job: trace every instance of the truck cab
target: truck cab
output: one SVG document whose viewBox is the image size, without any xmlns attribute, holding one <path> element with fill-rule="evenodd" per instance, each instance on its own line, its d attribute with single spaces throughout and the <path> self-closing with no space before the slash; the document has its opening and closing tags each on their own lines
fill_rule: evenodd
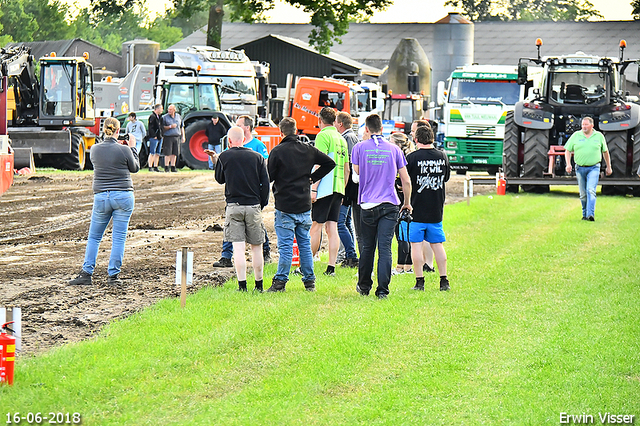
<svg viewBox="0 0 640 426">
<path fill-rule="evenodd" d="M 516 103 L 526 96 L 526 88 L 517 84 L 517 68 L 513 66 L 472 65 L 456 68 L 447 81 L 438 83 L 438 103 L 442 108 L 443 131 L 445 136 L 444 145 L 452 169 L 463 173 L 467 170 L 486 170 L 493 174 L 497 172 L 502 163 L 502 142 L 504 138 L 506 116 L 508 111 L 513 110 Z"/>
</svg>

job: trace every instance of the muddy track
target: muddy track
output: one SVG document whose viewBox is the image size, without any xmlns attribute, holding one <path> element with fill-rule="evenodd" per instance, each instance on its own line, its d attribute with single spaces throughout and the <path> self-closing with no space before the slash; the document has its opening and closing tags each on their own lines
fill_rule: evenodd
<svg viewBox="0 0 640 426">
<path fill-rule="evenodd" d="M 133 176 L 137 204 L 130 224 L 122 273 L 123 285 L 116 287 L 106 285 L 106 268 L 111 242 L 110 227 L 102 240 L 93 286 L 75 287 L 65 284 L 81 270 L 92 207 L 92 172 L 54 172 L 42 171 L 32 177 L 17 177 L 13 186 L 0 199 L 0 307 L 20 306 L 23 313 L 23 349 L 21 356 L 38 353 L 64 343 L 90 338 L 110 321 L 130 315 L 162 299 L 179 297 L 179 290 L 175 284 L 175 258 L 177 250 L 188 246 L 194 253 L 194 284 L 188 291 L 193 292 L 206 285 L 221 285 L 232 275 L 232 269 L 215 269 L 210 264 L 220 257 L 222 233 L 213 231 L 213 224 L 223 225 L 224 203 L 223 187 L 214 182 L 212 172 L 150 173 L 143 171 Z M 448 203 L 462 200 L 462 178 L 454 176 L 448 186 Z M 277 258 L 276 239 L 273 229 L 273 200 L 263 214 L 272 244 L 272 252 Z M 489 187 L 475 187 L 484 192 L 495 191 Z"/>
</svg>

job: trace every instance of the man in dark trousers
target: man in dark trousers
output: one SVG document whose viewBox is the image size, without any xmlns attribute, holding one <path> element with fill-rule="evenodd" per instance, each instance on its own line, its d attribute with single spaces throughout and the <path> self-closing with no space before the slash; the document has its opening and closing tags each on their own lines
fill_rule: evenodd
<svg viewBox="0 0 640 426">
<path fill-rule="evenodd" d="M 303 275 L 302 280 L 307 291 L 315 291 L 315 277 L 313 269 L 313 260 L 310 241 L 311 215 L 311 202 L 310 185 L 319 180 L 333 170 L 335 163 L 330 157 L 311 145 L 299 141 L 296 135 L 297 124 L 293 118 L 283 118 L 279 124 L 280 130 L 284 138 L 270 153 L 268 164 L 269 178 L 273 182 L 275 202 L 275 230 L 278 240 L 279 260 L 277 272 L 273 279 L 272 286 L 266 291 L 273 292 L 284 292 L 291 267 L 293 250 L 293 241 L 295 236 L 298 245 L 301 271 Z M 321 166 L 311 172 L 315 165 Z"/>
<path fill-rule="evenodd" d="M 423 266 L 424 262 L 422 246 L 424 241 L 429 244 L 435 256 L 440 277 L 440 291 L 448 291 L 450 287 L 447 275 L 447 259 L 443 244 L 446 240 L 442 225 L 445 196 L 445 183 L 450 179 L 450 168 L 447 156 L 444 152 L 435 148 L 433 133 L 430 126 L 417 127 L 415 134 L 415 141 L 418 149 L 407 156 L 407 171 L 411 180 L 411 204 L 413 208 L 413 221 L 407 225 L 407 233 L 411 247 L 413 265 L 416 276 L 416 284 L 414 290 L 424 291 L 424 283 Z"/>
<path fill-rule="evenodd" d="M 214 151 L 205 150 L 216 164 L 215 169 L 215 178 L 218 183 L 225 184 L 225 197 L 227 205 L 225 215 L 224 239 L 232 243 L 234 248 L 234 260 L 239 287 L 239 291 L 247 291 L 245 249 L 245 242 L 251 244 L 252 262 L 255 278 L 255 291 L 263 292 L 263 274 L 264 260 L 262 254 L 265 230 L 262 219 L 262 208 L 267 205 L 269 197 L 269 179 L 264 158 L 259 154 L 243 146 L 244 134 L 241 128 L 234 126 L 228 132 L 229 148 L 218 156 Z"/>
<path fill-rule="evenodd" d="M 208 149 L 214 151 L 219 155 L 222 151 L 222 144 L 221 139 L 225 136 L 226 132 L 224 126 L 220 122 L 218 116 L 212 116 L 210 121 L 205 129 L 205 133 L 208 138 Z M 214 167 L 213 161 L 209 157 L 209 169 L 213 169 Z"/>
</svg>

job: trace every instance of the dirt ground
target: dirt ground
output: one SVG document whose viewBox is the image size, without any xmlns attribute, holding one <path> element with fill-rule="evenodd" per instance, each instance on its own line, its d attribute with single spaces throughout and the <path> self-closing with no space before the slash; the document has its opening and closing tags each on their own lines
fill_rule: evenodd
<svg viewBox="0 0 640 426">
<path fill-rule="evenodd" d="M 116 287 L 106 285 L 106 269 L 111 243 L 110 226 L 102 242 L 92 286 L 67 286 L 67 281 L 75 277 L 82 265 L 92 206 L 92 172 L 44 172 L 29 176 L 16 176 L 13 186 L 0 199 L 0 307 L 22 307 L 23 354 L 35 354 L 59 345 L 88 338 L 111 320 L 129 315 L 146 307 L 163 298 L 179 297 L 180 289 L 175 284 L 175 267 L 176 251 L 188 246 L 194 253 L 194 285 L 189 288 L 190 293 L 206 285 L 221 285 L 232 275 L 232 268 L 213 268 L 212 263 L 220 257 L 222 236 L 221 227 L 224 222 L 224 188 L 214 182 L 212 172 L 149 173 L 145 171 L 133 175 L 136 205 L 130 224 L 122 273 L 123 285 Z M 447 185 L 447 203 L 463 200 L 463 176 L 454 175 Z M 277 261 L 276 237 L 273 228 L 273 201 L 263 213 L 271 242 L 273 259 Z M 475 195 L 495 193 L 494 186 L 475 186 Z"/>
</svg>

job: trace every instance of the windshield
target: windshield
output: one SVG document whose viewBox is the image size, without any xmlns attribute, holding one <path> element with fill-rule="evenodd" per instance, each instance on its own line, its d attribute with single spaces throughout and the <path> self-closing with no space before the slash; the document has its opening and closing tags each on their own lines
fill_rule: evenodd
<svg viewBox="0 0 640 426">
<path fill-rule="evenodd" d="M 371 111 L 370 92 L 368 91 L 364 91 L 366 92 L 360 92 L 357 94 L 358 106 L 358 110 L 361 112 L 366 112 Z"/>
<path fill-rule="evenodd" d="M 413 122 L 414 118 L 418 117 L 417 113 L 414 110 L 414 105 L 420 106 L 419 104 L 410 99 L 400 100 L 395 100 L 394 99 L 387 101 L 385 106 L 384 119 L 396 121 L 401 122 Z"/>
<path fill-rule="evenodd" d="M 607 73 L 599 71 L 597 67 L 568 67 L 565 69 L 556 69 L 551 75 L 549 80 L 551 94 L 551 98 L 558 103 L 569 103 L 578 104 L 591 103 L 605 98 L 606 77 Z"/>
<path fill-rule="evenodd" d="M 220 88 L 220 95 L 223 102 L 235 101 L 240 100 L 244 102 L 256 102 L 257 99 L 256 94 L 255 78 L 251 77 L 225 76 L 218 76 L 222 81 Z"/>
<path fill-rule="evenodd" d="M 199 96 L 200 106 L 202 110 L 213 110 L 218 111 L 221 109 L 220 106 L 217 89 L 215 84 L 201 84 L 198 86 L 199 92 Z"/>
<path fill-rule="evenodd" d="M 194 96 L 193 83 L 175 83 L 170 86 L 167 100 L 168 104 L 183 104 L 188 106 L 194 109 Z"/>
<path fill-rule="evenodd" d="M 54 116 L 64 116 L 66 117 L 74 115 L 73 94 L 75 65 L 71 63 L 46 63 L 42 65 L 42 73 L 44 77 L 43 89 L 44 97 L 42 108 L 45 115 Z"/>
<path fill-rule="evenodd" d="M 520 95 L 520 87 L 515 80 L 491 80 L 469 79 L 454 79 L 451 86 L 449 102 L 485 103 L 492 103 L 510 105 L 514 105 L 518 102 Z"/>
</svg>

